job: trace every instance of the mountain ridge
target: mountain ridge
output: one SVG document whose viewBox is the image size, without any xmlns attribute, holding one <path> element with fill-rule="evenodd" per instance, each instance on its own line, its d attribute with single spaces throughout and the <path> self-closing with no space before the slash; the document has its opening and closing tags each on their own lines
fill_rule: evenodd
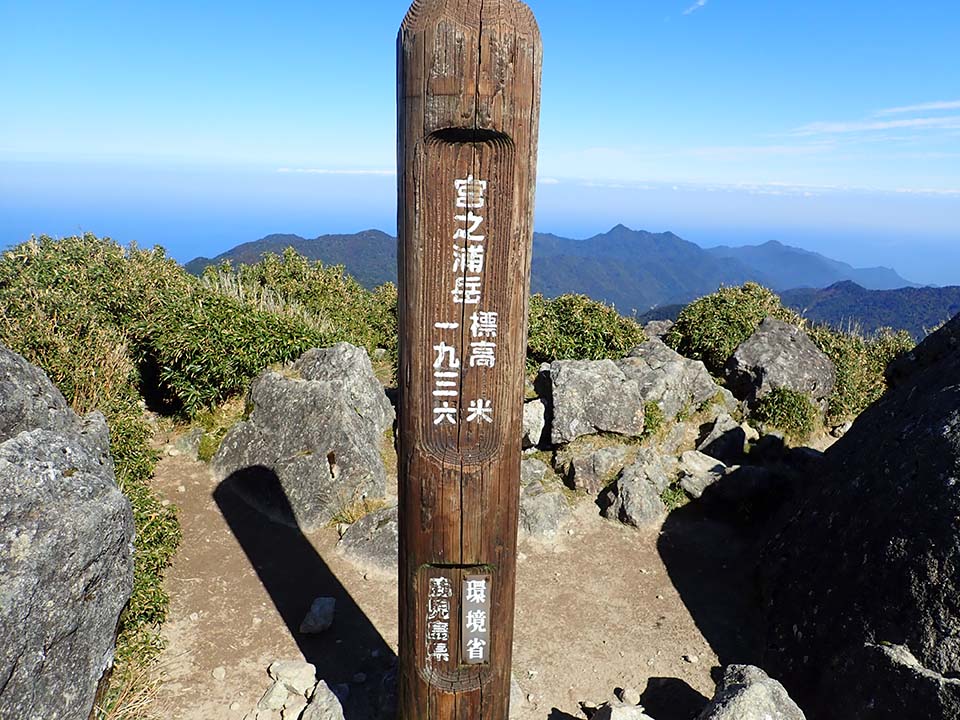
<svg viewBox="0 0 960 720">
<path fill-rule="evenodd" d="M 703 248 L 670 232 L 656 233 L 631 229 L 622 224 L 586 239 L 572 239 L 545 233 L 534 234 L 531 290 L 552 297 L 566 293 L 581 293 L 619 308 L 622 313 L 640 315 L 664 306 L 680 305 L 716 290 L 720 286 L 755 281 L 781 292 L 797 288 L 827 287 L 843 280 L 872 282 L 882 289 L 901 282 L 903 287 L 917 287 L 888 268 L 857 268 L 815 253 L 773 241 L 756 246 Z M 311 259 L 342 266 L 362 284 L 370 288 L 388 281 L 396 282 L 397 238 L 372 228 L 355 234 L 325 235 L 310 239 L 291 234 L 275 234 L 237 246 L 213 258 L 197 258 L 184 265 L 188 271 L 199 275 L 206 266 L 228 260 L 234 263 L 256 263 L 265 252 L 281 253 L 288 246 Z"/>
</svg>

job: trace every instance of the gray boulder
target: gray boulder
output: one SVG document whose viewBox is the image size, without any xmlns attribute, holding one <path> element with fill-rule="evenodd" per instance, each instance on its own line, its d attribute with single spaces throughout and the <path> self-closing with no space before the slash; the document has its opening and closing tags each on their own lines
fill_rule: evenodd
<svg viewBox="0 0 960 720">
<path fill-rule="evenodd" d="M 337 551 L 361 567 L 388 572 L 396 570 L 398 563 L 398 512 L 395 506 L 376 511 L 367 515 L 351 525 L 342 536 L 337 545 Z"/>
<path fill-rule="evenodd" d="M 556 536 L 570 511 L 570 505 L 560 486 L 558 479 L 552 483 L 535 481 L 523 487 L 521 491 L 519 514 L 520 529 L 528 535 L 543 539 Z"/>
<path fill-rule="evenodd" d="M 566 473 L 567 483 L 572 489 L 582 491 L 594 496 L 615 479 L 626 463 L 630 450 L 625 446 L 620 445 L 597 449 L 584 452 L 580 449 L 574 449 L 572 445 L 569 454 L 560 460 L 567 468 Z"/>
<path fill-rule="evenodd" d="M 106 423 L 98 412 L 79 419 L 45 375 L 0 345 L 0 543 L 0 717 L 87 720 L 105 673 L 112 667 L 119 616 L 132 592 L 134 527 L 131 506 L 116 486 Z"/>
<path fill-rule="evenodd" d="M 322 679 L 317 684 L 309 703 L 301 716 L 299 720 L 344 720 L 344 713 L 340 701 L 326 683 Z"/>
<path fill-rule="evenodd" d="M 760 566 L 764 604 L 768 610 L 766 663 L 814 718 L 835 718 L 834 706 L 846 703 L 846 696 L 886 698 L 887 702 L 843 717 L 883 720 L 910 717 L 937 720 L 960 717 L 960 688 L 956 683 L 938 682 L 928 686 L 923 704 L 913 695 L 917 677 L 952 679 L 960 677 L 960 403 L 960 353 L 941 351 L 943 347 L 960 344 L 960 315 L 914 351 L 916 367 L 903 372 L 899 383 L 858 418 L 849 432 L 827 452 L 823 468 L 810 478 L 804 497 L 767 546 Z M 903 647 L 916 662 L 897 657 L 874 654 L 871 662 L 860 662 L 866 645 Z M 876 671 L 882 662 L 888 665 L 886 672 Z"/>
<path fill-rule="evenodd" d="M 713 700 L 701 713 L 696 720 L 805 720 L 805 715 L 789 696 L 784 687 L 778 682 L 770 678 L 761 669 L 751 666 L 733 665 L 726 668 Z M 835 717 L 851 717 L 839 715 Z"/>
<path fill-rule="evenodd" d="M 523 436 L 522 447 L 526 449 L 540 446 L 544 433 L 546 422 L 546 407 L 544 402 L 539 398 L 525 402 L 523 409 Z"/>
<path fill-rule="evenodd" d="M 680 485 L 688 494 L 695 498 L 700 498 L 706 489 L 716 483 L 723 478 L 727 470 L 724 463 L 699 451 L 687 451 L 680 458 Z"/>
<path fill-rule="evenodd" d="M 762 321 L 756 332 L 739 346 L 727 364 L 726 373 L 728 384 L 736 396 L 750 405 L 779 388 L 805 393 L 824 408 L 827 399 L 834 387 L 836 379 L 836 369 L 833 363 L 813 342 L 803 330 L 793 325 L 768 317 Z"/>
<path fill-rule="evenodd" d="M 248 419 L 238 424 L 228 433 L 210 464 L 220 479 L 233 478 L 235 490 L 252 504 L 272 518 L 310 531 L 323 526 L 341 509 L 366 498 L 382 497 L 385 493 L 385 470 L 380 451 L 384 431 L 393 423 L 394 411 L 374 373 L 366 352 L 345 342 L 329 348 L 310 350 L 293 365 L 293 377 L 268 370 L 252 383 L 249 398 L 252 411 Z M 286 497 L 275 497 L 280 490 Z"/>
<path fill-rule="evenodd" d="M 616 363 L 627 378 L 637 382 L 643 402 L 657 402 L 668 419 L 673 419 L 683 411 L 691 412 L 724 391 L 713 379 L 702 362 L 688 359 L 677 353 L 659 339 L 653 338 L 637 347 L 625 358 Z"/>
<path fill-rule="evenodd" d="M 674 327 L 675 322 L 671 320 L 651 320 L 644 327 L 645 334 L 650 338 L 656 338 L 662 340 L 670 331 Z"/>
<path fill-rule="evenodd" d="M 598 499 L 598 504 L 604 517 L 638 528 L 653 526 L 662 521 L 666 514 L 666 507 L 661 498 L 661 494 L 671 482 L 662 465 L 645 456 L 625 468 L 614 484 L 602 493 Z"/>
<path fill-rule="evenodd" d="M 553 474 L 549 466 L 538 458 L 526 458 L 521 461 L 521 470 L 520 479 L 521 487 L 524 487 L 534 482 L 542 482 Z"/>
<path fill-rule="evenodd" d="M 831 709 L 835 717 L 868 719 L 893 717 L 890 708 L 901 708 L 901 718 L 913 717 L 938 719 L 957 718 L 957 699 L 960 695 L 960 678 L 948 677 L 924 667 L 905 646 L 867 643 L 861 650 L 840 661 L 835 686 L 831 688 Z"/>
<path fill-rule="evenodd" d="M 550 369 L 551 393 L 553 408 L 551 439 L 554 444 L 568 443 L 580 436 L 602 432 L 608 432 L 628 436 L 640 436 L 644 428 L 644 407 L 637 382 L 626 378 L 624 374 L 611 360 L 589 361 L 570 360 L 552 362 Z"/>
<path fill-rule="evenodd" d="M 729 415 L 724 413 L 717 418 L 704 438 L 697 444 L 697 450 L 705 454 L 718 459 L 729 465 L 735 464 L 743 460 L 747 436 L 745 429 Z"/>
</svg>

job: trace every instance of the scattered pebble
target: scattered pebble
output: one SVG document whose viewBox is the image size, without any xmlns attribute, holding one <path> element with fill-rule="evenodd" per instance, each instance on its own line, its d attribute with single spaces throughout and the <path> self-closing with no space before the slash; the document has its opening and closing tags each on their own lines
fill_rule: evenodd
<svg viewBox="0 0 960 720">
<path fill-rule="evenodd" d="M 226 676 L 226 669 L 222 666 L 218 666 L 212 671 L 212 675 L 215 680 L 219 681 L 223 681 Z"/>
<path fill-rule="evenodd" d="M 330 628 L 333 623 L 336 603 L 335 599 L 330 597 L 318 597 L 313 602 L 309 611 L 303 620 L 300 627 L 300 632 L 306 634 L 318 634 Z"/>
<path fill-rule="evenodd" d="M 622 689 L 620 700 L 626 704 L 635 706 L 640 704 L 641 700 L 641 695 L 637 689 L 630 687 Z"/>
<path fill-rule="evenodd" d="M 199 613 L 195 612 L 194 612 L 189 615 L 189 619 L 194 622 L 196 622 L 200 619 Z"/>
<path fill-rule="evenodd" d="M 229 707 L 229 708 L 232 712 L 236 712 L 240 710 L 241 706 L 240 702 L 234 701 Z"/>
<path fill-rule="evenodd" d="M 693 654 L 683 655 L 683 659 L 688 663 L 695 664 L 699 662 L 699 657 Z"/>
<path fill-rule="evenodd" d="M 656 597 L 656 599 L 661 600 L 665 599 L 664 598 L 664 596 L 660 594 L 659 593 Z"/>
<path fill-rule="evenodd" d="M 186 492 L 186 487 L 183 485 L 181 485 L 177 487 L 177 492 L 182 494 Z"/>
</svg>

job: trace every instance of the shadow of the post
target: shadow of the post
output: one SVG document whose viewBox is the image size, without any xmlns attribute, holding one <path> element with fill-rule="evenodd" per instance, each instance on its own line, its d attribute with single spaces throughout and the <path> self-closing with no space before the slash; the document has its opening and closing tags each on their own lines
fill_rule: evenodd
<svg viewBox="0 0 960 720">
<path fill-rule="evenodd" d="M 318 679 L 322 679 L 340 695 L 347 720 L 366 720 L 392 717 L 395 702 L 396 656 L 373 624 L 298 527 L 288 500 L 276 474 L 270 468 L 255 466 L 233 473 L 219 484 L 212 496 L 306 660 L 316 666 Z M 323 633 L 312 635 L 300 633 L 300 625 L 316 597 L 332 597 L 337 601 L 333 626 Z M 246 501 L 254 495 L 260 508 L 269 508 L 271 518 L 285 518 L 287 522 L 275 522 Z"/>
</svg>

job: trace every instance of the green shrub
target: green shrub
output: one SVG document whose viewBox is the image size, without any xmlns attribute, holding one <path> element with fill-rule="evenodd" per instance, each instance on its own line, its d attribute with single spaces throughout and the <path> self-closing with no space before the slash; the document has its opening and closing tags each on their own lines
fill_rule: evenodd
<svg viewBox="0 0 960 720">
<path fill-rule="evenodd" d="M 673 481 L 660 495 L 662 501 L 669 512 L 689 504 L 690 500 L 686 492 L 680 485 L 678 481 Z"/>
<path fill-rule="evenodd" d="M 151 429 L 143 419 L 137 369 L 130 356 L 126 337 L 111 321 L 112 313 L 121 311 L 128 298 L 110 296 L 105 285 L 116 280 L 122 271 L 122 255 L 113 244 L 89 236 L 64 240 L 62 246 L 46 237 L 6 251 L 0 261 L 0 342 L 43 369 L 78 414 L 100 409 L 107 419 L 118 487 L 131 500 L 136 528 L 133 595 L 121 618 L 118 657 L 121 663 L 144 663 L 155 655 L 160 645 L 156 627 L 165 617 L 168 601 L 162 587 L 162 576 L 179 542 L 180 533 L 174 509 L 164 508 L 148 484 L 157 458 L 149 444 Z"/>
<path fill-rule="evenodd" d="M 328 266 L 310 260 L 289 248 L 280 255 L 267 253 L 259 263 L 234 268 L 228 263 L 206 269 L 202 279 L 203 284 L 223 295 L 235 298 L 254 308 L 295 319 L 317 332 L 324 346 L 346 341 L 371 351 L 379 347 L 387 349 L 395 358 L 397 345 L 397 289 L 391 282 L 372 292 L 366 290 L 340 266 Z"/>
<path fill-rule="evenodd" d="M 722 375 L 724 367 L 737 348 L 754 333 L 763 319 L 769 316 L 795 324 L 800 324 L 800 317 L 782 306 L 779 297 L 772 291 L 756 283 L 749 282 L 740 287 L 725 287 L 688 305 L 681 313 L 665 339 L 666 343 L 686 357 L 703 361 L 710 372 L 717 376 Z"/>
<path fill-rule="evenodd" d="M 530 297 L 529 314 L 529 335 L 527 353 L 528 364 L 534 367 L 544 362 L 550 362 L 554 360 L 619 358 L 647 339 L 642 328 L 635 320 L 621 316 L 613 308 L 590 299 L 583 295 L 564 295 L 552 300 L 546 299 L 540 294 Z"/>
<path fill-rule="evenodd" d="M 656 401 L 649 401 L 644 404 L 644 424 L 643 437 L 647 438 L 655 436 L 664 428 L 666 421 L 666 417 L 664 411 Z"/>
<path fill-rule="evenodd" d="M 785 388 L 777 388 L 758 401 L 751 414 L 753 420 L 781 431 L 790 439 L 799 442 L 807 439 L 814 433 L 820 423 L 820 411 L 806 394 Z"/>
<path fill-rule="evenodd" d="M 866 337 L 858 333 L 842 332 L 823 325 L 808 328 L 808 333 L 817 345 L 834 363 L 837 371 L 835 388 L 829 399 L 827 418 L 829 424 L 837 425 L 854 418 L 883 395 L 887 388 L 886 369 L 894 359 L 911 350 L 916 344 L 908 332 L 882 329 L 872 337 Z"/>
</svg>

